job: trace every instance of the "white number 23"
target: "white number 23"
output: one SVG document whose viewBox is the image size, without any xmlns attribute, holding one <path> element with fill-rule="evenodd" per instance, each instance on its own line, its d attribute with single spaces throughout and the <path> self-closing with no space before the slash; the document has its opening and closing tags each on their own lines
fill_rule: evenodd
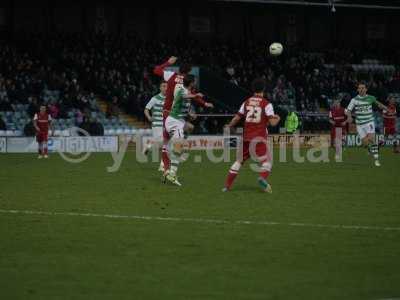
<svg viewBox="0 0 400 300">
<path fill-rule="evenodd" d="M 246 112 L 247 110 L 246 118 L 246 122 L 255 123 L 259 123 L 261 120 L 262 107 L 250 106 L 246 106 Z"/>
</svg>

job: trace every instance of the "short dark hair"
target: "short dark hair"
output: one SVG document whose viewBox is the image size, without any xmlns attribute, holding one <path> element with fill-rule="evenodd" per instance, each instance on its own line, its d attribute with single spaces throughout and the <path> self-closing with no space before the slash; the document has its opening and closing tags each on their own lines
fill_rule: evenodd
<svg viewBox="0 0 400 300">
<path fill-rule="evenodd" d="M 184 87 L 188 87 L 191 83 L 195 82 L 195 76 L 190 74 L 189 74 L 185 76 L 183 80 L 183 83 Z"/>
<path fill-rule="evenodd" d="M 186 74 L 190 73 L 191 69 L 192 69 L 192 65 L 188 63 L 184 62 L 186 63 L 182 63 L 179 67 L 179 72 L 182 74 Z"/>
<path fill-rule="evenodd" d="M 360 81 L 357 83 L 357 87 L 360 85 L 364 85 L 368 90 L 368 86 L 366 82 L 364 81 Z"/>
<path fill-rule="evenodd" d="M 257 78 L 253 80 L 252 85 L 252 91 L 255 93 L 259 93 L 264 92 L 265 88 L 265 80 L 261 78 Z"/>
</svg>

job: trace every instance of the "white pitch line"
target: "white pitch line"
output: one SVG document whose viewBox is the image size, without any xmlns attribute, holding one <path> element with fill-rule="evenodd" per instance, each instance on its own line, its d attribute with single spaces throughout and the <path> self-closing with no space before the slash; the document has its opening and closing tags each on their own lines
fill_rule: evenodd
<svg viewBox="0 0 400 300">
<path fill-rule="evenodd" d="M 124 219 L 130 219 L 154 221 L 179 222 L 204 223 L 221 224 L 255 225 L 275 226 L 298 227 L 323 228 L 333 229 L 356 230 L 392 231 L 400 231 L 400 227 L 386 227 L 376 226 L 354 225 L 341 225 L 325 224 L 303 223 L 292 222 L 290 223 L 266 221 L 235 220 L 210 219 L 204 218 L 190 218 L 170 217 L 150 216 L 128 215 L 105 214 L 91 213 L 60 212 L 24 210 L 8 210 L 0 209 L 0 213 L 5 214 L 43 215 L 50 216 L 67 216 L 90 217 Z"/>
</svg>

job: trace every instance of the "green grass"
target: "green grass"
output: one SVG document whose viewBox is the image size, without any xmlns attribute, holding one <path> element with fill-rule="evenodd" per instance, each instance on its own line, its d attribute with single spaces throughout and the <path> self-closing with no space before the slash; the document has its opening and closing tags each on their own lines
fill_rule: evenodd
<svg viewBox="0 0 400 300">
<path fill-rule="evenodd" d="M 260 192 L 256 181 L 257 175 L 246 166 L 242 170 L 231 193 L 220 193 L 229 164 L 204 162 L 198 165 L 189 160 L 181 166 L 180 177 L 184 185 L 180 188 L 161 184 L 156 163 L 138 164 L 133 153 L 128 153 L 119 172 L 107 173 L 105 167 L 113 165 L 110 154 L 95 154 L 82 164 L 68 164 L 55 154 L 47 160 L 37 160 L 35 155 L 0 155 L 0 299 L 13 299 L 364 299 L 400 298 L 400 230 L 382 230 L 383 226 L 400 228 L 400 156 L 392 154 L 388 148 L 382 152 L 382 168 L 374 168 L 371 160 L 362 149 L 345 151 L 344 163 L 275 163 L 271 180 L 274 192 L 270 195 Z M 116 218 L 63 215 L 42 215 L 4 212 L 8 210 L 23 210 L 82 214 L 87 213 L 176 218 L 182 220 Z M 291 223 L 335 225 L 375 226 L 379 229 L 292 226 Z M 196 222 L 189 218 L 223 220 L 227 223 Z M 275 225 L 258 224 L 263 221 L 280 223 Z M 250 224 L 237 223 L 238 220 L 255 222 Z"/>
</svg>

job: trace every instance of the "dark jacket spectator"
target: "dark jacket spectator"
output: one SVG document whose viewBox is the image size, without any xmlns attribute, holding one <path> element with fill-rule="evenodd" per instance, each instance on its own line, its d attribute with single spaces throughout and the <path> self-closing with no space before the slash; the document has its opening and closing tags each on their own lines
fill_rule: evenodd
<svg viewBox="0 0 400 300">
<path fill-rule="evenodd" d="M 6 130 L 6 124 L 2 118 L 0 118 L 0 130 Z"/>
</svg>

